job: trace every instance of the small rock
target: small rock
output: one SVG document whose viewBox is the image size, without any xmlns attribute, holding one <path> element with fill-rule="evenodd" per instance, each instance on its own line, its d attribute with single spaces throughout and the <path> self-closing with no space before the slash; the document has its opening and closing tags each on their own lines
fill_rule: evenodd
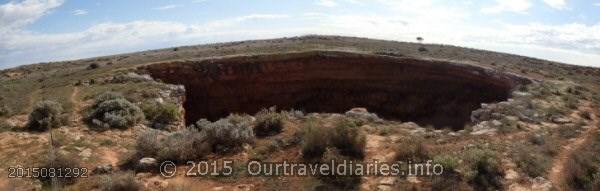
<svg viewBox="0 0 600 191">
<path fill-rule="evenodd" d="M 237 185 L 234 190 L 235 191 L 250 191 L 254 185 L 250 184 L 239 184 L 241 185 Z"/>
<path fill-rule="evenodd" d="M 137 165 L 136 168 L 137 170 L 142 171 L 148 171 L 157 167 L 158 166 L 158 162 L 155 158 L 151 158 L 147 157 L 148 158 L 143 158 L 139 160 Z"/>
<path fill-rule="evenodd" d="M 83 158 L 84 158 L 84 160 L 88 158 L 92 155 L 92 150 L 89 148 L 84 149 L 82 152 L 80 152 L 79 156 Z"/>
<path fill-rule="evenodd" d="M 211 190 L 216 191 L 223 191 L 224 189 L 224 187 L 215 187 Z"/>
<path fill-rule="evenodd" d="M 561 117 L 556 117 L 558 118 L 554 118 L 553 117 L 552 122 L 559 124 L 562 124 L 571 123 L 571 120 L 567 118 Z"/>
<path fill-rule="evenodd" d="M 502 125 L 502 122 L 501 122 L 497 120 L 492 120 L 492 125 L 497 127 Z"/>
<path fill-rule="evenodd" d="M 519 174 L 515 171 L 512 169 L 510 169 L 506 171 L 505 175 L 505 179 L 510 180 L 515 180 L 519 178 Z"/>
<path fill-rule="evenodd" d="M 459 136 L 459 134 L 455 132 L 449 132 L 448 135 L 451 136 Z"/>
<path fill-rule="evenodd" d="M 366 108 L 353 108 L 345 113 L 346 116 L 358 119 L 369 121 L 381 121 L 381 119 L 376 115 L 378 114 L 370 113 L 368 112 Z"/>
<path fill-rule="evenodd" d="M 393 177 L 386 177 L 384 178 L 380 181 L 379 182 L 380 185 L 395 185 L 396 181 L 397 180 Z"/>
<path fill-rule="evenodd" d="M 147 158 L 143 158 L 139 160 L 139 164 L 148 165 L 153 165 L 157 164 L 157 160 L 154 158 L 153 158 L 145 157 Z"/>
<path fill-rule="evenodd" d="M 387 185 L 378 185 L 377 187 L 377 191 L 391 191 L 393 190 L 391 186 Z"/>
<path fill-rule="evenodd" d="M 409 182 L 415 184 L 420 184 L 421 182 L 418 178 L 418 177 L 413 176 L 409 176 L 405 179 Z"/>
</svg>

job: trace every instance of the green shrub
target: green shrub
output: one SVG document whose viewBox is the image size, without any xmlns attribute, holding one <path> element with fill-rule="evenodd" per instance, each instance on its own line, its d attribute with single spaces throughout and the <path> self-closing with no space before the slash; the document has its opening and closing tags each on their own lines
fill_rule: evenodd
<svg viewBox="0 0 600 191">
<path fill-rule="evenodd" d="M 100 104 L 106 101 L 118 99 L 125 99 L 125 98 L 121 93 L 115 92 L 106 92 L 99 95 L 95 98 L 95 102 L 94 107 L 96 107 Z"/>
<path fill-rule="evenodd" d="M 54 153 L 48 156 L 41 166 L 41 168 L 45 168 L 47 169 L 54 168 L 57 174 L 60 168 L 60 172 L 66 172 L 68 167 L 71 169 L 76 168 L 80 168 L 80 162 L 76 158 L 78 157 L 70 156 L 66 156 L 58 152 L 50 151 Z M 77 177 L 56 177 L 56 180 L 59 185 L 69 185 L 73 184 L 77 182 Z M 42 174 L 39 178 L 42 182 L 46 183 L 50 183 L 53 177 L 51 174 Z"/>
<path fill-rule="evenodd" d="M 139 122 L 144 119 L 143 111 L 138 107 L 134 104 L 123 98 L 119 94 L 111 93 L 106 93 L 101 95 L 97 98 L 96 102 L 92 107 L 87 117 L 88 122 L 94 127 L 100 129 L 107 129 L 112 128 L 125 129 L 129 127 L 133 126 Z"/>
<path fill-rule="evenodd" d="M 433 160 L 435 164 L 436 163 L 442 165 L 444 169 L 444 173 L 448 173 L 452 172 L 457 169 L 459 163 L 459 159 L 457 157 L 449 155 L 436 155 Z"/>
<path fill-rule="evenodd" d="M 201 159 L 205 157 L 212 152 L 212 146 L 209 139 L 195 129 L 184 129 L 184 130 L 173 133 L 166 138 L 162 143 L 156 158 L 160 161 L 165 161 L 167 160 L 177 162 L 184 162 L 194 160 Z"/>
<path fill-rule="evenodd" d="M 526 173 L 530 177 L 534 178 L 545 174 L 549 167 L 551 162 L 549 158 L 534 152 L 530 150 L 524 149 L 519 149 L 517 152 L 516 162 L 518 167 Z"/>
<path fill-rule="evenodd" d="M 61 126 L 61 121 L 60 117 L 63 110 L 62 106 L 58 103 L 53 101 L 42 101 L 37 103 L 34 108 L 32 112 L 29 116 L 27 127 L 28 129 L 38 131 L 45 131 L 50 128 L 55 128 Z"/>
<path fill-rule="evenodd" d="M 340 119 L 336 124 L 334 130 L 331 135 L 331 144 L 339 150 L 342 155 L 349 156 L 357 158 L 364 158 L 364 150 L 366 143 L 366 136 L 360 129 L 356 123 L 350 120 L 346 119 Z"/>
<path fill-rule="evenodd" d="M 336 190 L 355 190 L 360 185 L 361 181 L 361 176 L 353 176 L 331 175 L 321 175 L 317 177 L 321 182 L 326 183 L 326 187 L 330 187 L 327 189 Z M 352 159 L 342 155 L 337 149 L 333 148 L 328 148 L 323 154 L 321 161 L 323 163 L 331 163 L 331 161 L 336 161 L 335 165 L 336 164 L 340 165 L 344 161 L 348 161 Z M 346 167 L 346 173 L 352 169 Z M 340 167 L 334 166 L 331 168 L 337 169 Z"/>
<path fill-rule="evenodd" d="M 119 173 L 113 174 L 107 177 L 106 182 L 101 190 L 106 191 L 135 191 L 142 190 L 142 186 L 135 180 L 135 176 L 133 173 L 127 172 L 122 172 L 124 173 Z"/>
<path fill-rule="evenodd" d="M 147 157 L 156 156 L 158 152 L 162 146 L 160 141 L 158 132 L 154 131 L 147 131 L 138 136 L 136 140 L 135 151 L 141 155 L 143 157 Z"/>
<path fill-rule="evenodd" d="M 473 186 L 475 190 L 502 190 L 502 185 L 501 181 L 503 177 L 503 173 L 500 167 L 500 162 L 498 157 L 496 153 L 490 150 L 486 149 L 477 148 L 473 148 L 466 151 L 465 155 L 465 159 L 469 165 L 468 172 L 465 173 L 469 183 Z"/>
<path fill-rule="evenodd" d="M 301 150 L 303 158 L 308 159 L 320 158 L 325 151 L 328 145 L 329 130 L 325 128 L 318 128 L 316 122 L 309 120 L 302 129 L 302 141 Z"/>
<path fill-rule="evenodd" d="M 89 69 L 91 70 L 99 68 L 101 66 L 97 63 L 93 63 L 89 65 L 88 68 Z"/>
<path fill-rule="evenodd" d="M 225 118 L 220 119 L 215 122 L 210 122 L 204 119 L 200 120 L 196 123 L 196 126 L 199 130 L 201 134 L 205 137 L 212 147 L 213 152 L 227 152 L 239 148 L 244 144 L 248 143 L 252 143 L 255 139 L 253 131 L 250 124 L 250 120 L 249 116 L 244 116 L 232 114 Z"/>
<path fill-rule="evenodd" d="M 597 155 L 600 151 L 600 133 L 596 133 L 592 135 L 589 144 L 582 147 L 573 152 L 570 157 L 569 157 L 565 166 L 565 176 L 567 182 L 570 189 L 575 190 L 600 190 L 600 157 L 597 157 Z"/>
<path fill-rule="evenodd" d="M 164 129 L 173 123 L 179 120 L 180 118 L 179 106 L 175 104 L 169 103 L 162 103 L 164 104 L 156 103 L 147 103 L 142 105 L 142 109 L 145 115 L 146 119 L 150 122 L 152 127 L 156 129 Z"/>
<path fill-rule="evenodd" d="M 280 133 L 282 131 L 283 127 L 283 115 L 277 113 L 275 108 L 273 107 L 268 109 L 264 109 L 260 111 L 255 115 L 256 117 L 256 124 L 254 130 L 256 134 L 256 136 L 268 136 Z"/>
<path fill-rule="evenodd" d="M 395 156 L 395 160 L 400 161 L 404 161 L 421 162 L 425 160 L 429 157 L 429 152 L 427 148 L 425 146 L 423 139 L 418 137 L 413 137 L 415 138 L 407 138 L 402 140 L 396 147 L 395 152 L 396 150 Z"/>
</svg>

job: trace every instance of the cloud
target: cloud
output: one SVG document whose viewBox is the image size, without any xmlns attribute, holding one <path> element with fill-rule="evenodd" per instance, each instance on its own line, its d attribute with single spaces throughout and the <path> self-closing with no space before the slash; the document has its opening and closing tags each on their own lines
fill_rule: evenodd
<svg viewBox="0 0 600 191">
<path fill-rule="evenodd" d="M 566 9 L 567 7 L 567 0 L 543 0 L 543 2 L 547 4 L 549 6 L 555 9 L 562 10 Z"/>
<path fill-rule="evenodd" d="M 192 3 L 203 3 L 209 1 L 207 0 L 193 0 Z"/>
<path fill-rule="evenodd" d="M 595 2 L 597 3 L 593 3 L 593 6 L 600 7 L 600 2 Z"/>
<path fill-rule="evenodd" d="M 326 7 L 336 7 L 342 3 L 359 4 L 361 4 L 359 0 L 318 0 L 313 4 Z"/>
<path fill-rule="evenodd" d="M 34 22 L 43 16 L 47 14 L 53 9 L 62 5 L 64 1 L 62 0 L 27 0 L 19 2 L 13 1 L 8 3 L 0 5 L 0 35 L 4 32 L 9 32 L 13 30 L 20 30 L 21 27 L 25 26 Z"/>
<path fill-rule="evenodd" d="M 160 10 L 160 11 L 172 9 L 177 8 L 183 6 L 179 4 L 169 4 L 171 5 L 166 5 L 158 7 L 152 8 L 155 10 Z"/>
<path fill-rule="evenodd" d="M 496 0 L 494 5 L 490 7 L 486 7 L 480 10 L 484 13 L 493 14 L 495 14 L 505 12 L 523 13 L 527 13 L 528 10 L 532 7 L 532 3 L 528 0 Z M 543 0 L 546 1 L 556 1 L 554 0 Z"/>
<path fill-rule="evenodd" d="M 333 7 L 338 6 L 338 3 L 334 0 L 318 0 L 315 4 L 320 6 L 329 7 Z"/>
<path fill-rule="evenodd" d="M 78 10 L 74 10 L 72 13 L 73 15 L 78 16 L 83 15 L 87 15 L 88 13 L 88 11 L 80 9 L 76 9 Z"/>
<path fill-rule="evenodd" d="M 271 14 L 251 14 L 242 16 L 227 18 L 213 21 L 202 24 L 186 24 L 178 22 L 148 21 L 143 20 L 120 23 L 110 22 L 97 24 L 80 32 L 48 34 L 28 32 L 24 31 L 11 33 L 0 37 L 0 63 L 9 63 L 13 66 L 18 64 L 22 64 L 42 61 L 72 59 L 103 55 L 137 51 L 144 49 L 162 48 L 170 46 L 204 43 L 212 39 L 232 40 L 241 37 L 253 38 L 258 37 L 277 37 L 269 34 L 282 34 L 286 30 L 276 31 L 261 29 L 249 29 L 243 26 L 245 22 L 259 22 L 277 19 L 289 18 L 289 15 Z M 9 67 L 6 65 L 0 65 L 0 68 Z"/>
</svg>

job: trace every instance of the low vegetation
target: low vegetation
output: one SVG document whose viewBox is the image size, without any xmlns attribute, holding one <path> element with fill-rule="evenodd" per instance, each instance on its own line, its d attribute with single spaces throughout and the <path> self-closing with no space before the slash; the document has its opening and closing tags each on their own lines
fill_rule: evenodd
<svg viewBox="0 0 600 191">
<path fill-rule="evenodd" d="M 313 159 L 321 157 L 328 147 L 336 148 L 340 154 L 358 159 L 362 159 L 364 156 L 364 148 L 366 144 L 366 134 L 362 132 L 356 123 L 346 118 L 337 120 L 334 128 L 319 127 L 316 123 L 310 120 L 308 121 L 302 131 L 303 140 L 302 141 L 302 154 L 305 159 Z"/>
<path fill-rule="evenodd" d="M 587 145 L 585 145 L 573 153 L 569 158 L 565 167 L 565 175 L 566 181 L 570 189 L 575 190 L 600 190 L 600 159 L 597 155 L 600 151 L 600 133 L 595 133 Z"/>
<path fill-rule="evenodd" d="M 465 154 L 464 159 L 468 165 L 466 170 L 465 177 L 475 190 L 502 190 L 502 185 L 501 181 L 504 175 L 504 174 L 501 168 L 499 158 L 496 152 L 492 150 L 485 148 L 472 148 L 467 150 Z"/>
<path fill-rule="evenodd" d="M 60 127 L 62 122 L 61 117 L 63 110 L 62 106 L 58 103 L 53 101 L 42 101 L 37 103 L 30 114 L 27 125 L 27 129 L 37 131 L 45 131 L 49 129 L 49 128 L 53 128 Z"/>
<path fill-rule="evenodd" d="M 401 161 L 408 162 L 406 161 L 416 162 L 420 162 L 426 160 L 428 160 L 429 156 L 429 152 L 426 146 L 425 146 L 423 138 L 415 137 L 405 138 L 400 141 L 397 145 L 395 150 L 396 152 L 394 157 L 396 161 Z"/>
<path fill-rule="evenodd" d="M 125 99 L 123 96 L 117 93 L 107 92 L 97 97 L 95 103 L 89 110 L 89 112 L 86 118 L 89 124 L 93 127 L 97 129 L 104 130 L 112 128 L 121 129 L 125 129 L 131 127 L 140 122 L 144 119 L 144 115 L 142 111 L 139 107 Z"/>
<path fill-rule="evenodd" d="M 366 143 L 366 136 L 360 129 L 357 123 L 353 121 L 346 119 L 342 119 L 337 122 L 331 135 L 331 145 L 339 150 L 340 154 L 353 157 L 362 159 L 364 156 L 364 150 Z"/>
<path fill-rule="evenodd" d="M 75 168 L 81 168 L 80 163 L 75 156 L 67 156 L 58 152 L 54 152 L 54 154 L 49 155 L 40 167 L 40 168 L 51 169 L 51 168 L 55 169 L 56 173 L 62 172 L 67 172 L 67 169 L 71 169 L 73 173 Z M 61 177 L 55 177 L 57 180 L 53 183 L 60 185 L 60 186 L 69 185 L 73 184 L 77 182 L 78 177 L 72 175 L 70 178 L 65 176 Z M 48 174 L 41 173 L 41 176 L 38 178 L 44 183 L 50 185 L 52 182 L 52 176 L 49 172 Z M 52 152 L 54 151 L 49 151 Z"/>
<path fill-rule="evenodd" d="M 159 131 L 154 130 L 146 132 L 138 137 L 135 146 L 135 151 L 124 159 L 121 165 L 126 168 L 143 171 L 147 169 L 138 168 L 137 163 L 140 159 L 147 157 L 151 157 L 161 161 L 185 162 L 186 161 L 204 159 L 208 154 L 215 153 L 221 153 L 232 152 L 238 150 L 245 144 L 249 144 L 253 143 L 255 138 L 250 123 L 249 116 L 231 115 L 226 118 L 221 119 L 215 122 L 211 122 L 206 120 L 200 120 L 195 125 L 179 131 L 161 135 Z"/>
<path fill-rule="evenodd" d="M 307 121 L 302 129 L 302 143 L 301 148 L 302 156 L 306 159 L 312 159 L 321 157 L 325 151 L 328 145 L 327 141 L 329 136 L 327 131 L 322 128 L 319 128 L 317 123 L 313 120 Z"/>
<path fill-rule="evenodd" d="M 268 109 L 264 109 L 260 111 L 255 115 L 256 119 L 254 131 L 257 134 L 255 135 L 260 137 L 274 135 L 279 133 L 282 131 L 284 124 L 284 118 L 282 114 L 276 112 L 276 109 L 273 107 Z"/>
<path fill-rule="evenodd" d="M 167 129 L 171 124 L 180 120 L 181 116 L 178 105 L 170 103 L 146 103 L 141 106 L 144 113 L 146 119 L 150 124 L 151 127 L 157 129 Z"/>
<path fill-rule="evenodd" d="M 135 176 L 133 173 L 127 172 L 122 172 L 120 173 L 113 174 L 111 175 L 106 177 L 106 182 L 104 182 L 102 187 L 102 191 L 135 191 L 142 190 L 142 185 L 136 181 Z"/>
</svg>

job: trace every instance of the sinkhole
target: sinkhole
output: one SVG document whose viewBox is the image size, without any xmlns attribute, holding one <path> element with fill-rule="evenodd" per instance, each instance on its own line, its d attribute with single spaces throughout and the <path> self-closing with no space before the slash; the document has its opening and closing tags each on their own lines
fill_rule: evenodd
<svg viewBox="0 0 600 191">
<path fill-rule="evenodd" d="M 470 120 L 471 111 L 479 108 L 481 103 L 499 102 L 508 99 L 512 90 L 518 85 L 526 82 L 526 79 L 510 74 L 471 65 L 424 59 L 331 51 L 310 51 L 305 52 L 229 57 L 196 61 L 180 61 L 151 64 L 142 68 L 152 76 L 167 83 L 184 85 L 186 90 L 184 106 L 186 123 L 190 124 L 202 118 L 214 120 L 224 117 L 232 113 L 247 113 L 252 114 L 263 108 L 274 106 L 282 110 L 294 109 L 311 112 L 342 113 L 352 108 L 363 107 L 387 120 L 411 121 L 421 125 L 432 125 L 437 128 L 450 127 L 454 129 L 462 129 Z"/>
</svg>

